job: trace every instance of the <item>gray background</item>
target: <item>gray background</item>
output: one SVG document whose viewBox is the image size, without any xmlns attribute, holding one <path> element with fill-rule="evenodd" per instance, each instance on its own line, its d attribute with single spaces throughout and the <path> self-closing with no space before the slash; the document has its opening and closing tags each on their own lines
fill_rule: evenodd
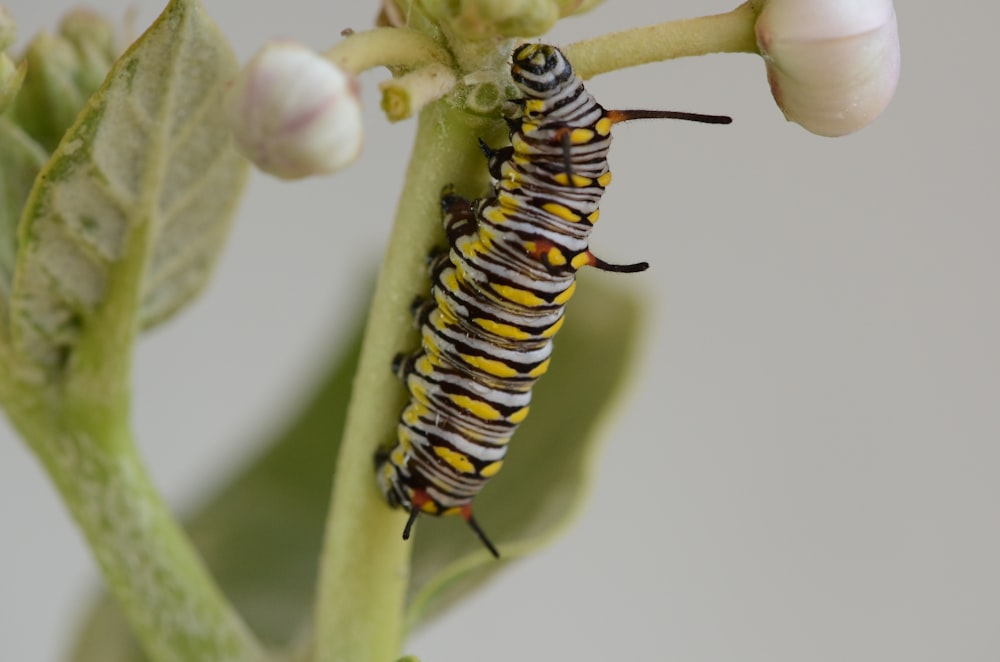
<svg viewBox="0 0 1000 662">
<path fill-rule="evenodd" d="M 608 260 L 651 260 L 652 270 L 633 278 L 649 299 L 645 346 L 630 395 L 612 423 L 590 504 L 568 535 L 538 555 L 518 563 L 488 588 L 411 640 L 406 649 L 428 662 L 527 660 L 681 660 L 688 662 L 947 661 L 994 662 L 1000 658 L 1000 443 L 1000 278 L 997 170 L 996 3 L 897 2 L 904 64 L 896 100 L 871 128 L 839 140 L 821 139 L 785 122 L 770 99 L 761 62 L 753 56 L 717 56 L 637 68 L 598 78 L 590 86 L 605 106 L 670 108 L 732 114 L 737 122 L 724 128 L 651 121 L 618 127 L 611 161 L 615 175 L 593 243 Z M 214 282 L 192 309 L 143 340 L 137 357 L 135 428 L 157 483 L 179 510 L 195 503 L 280 420 L 314 378 L 315 357 L 337 343 L 360 304 L 358 286 L 381 255 L 414 124 L 388 125 L 378 112 L 375 84 L 385 73 L 364 75 L 368 137 L 362 162 L 335 177 L 290 184 L 255 175 Z M 96 583 L 94 565 L 37 464 L 6 427 L 0 424 L 0 660 L 54 662 L 64 649 L 79 609 Z M 324 48 L 346 27 L 369 27 L 376 2 L 208 2 L 208 8 L 246 60 L 268 37 L 287 36 Z M 658 20 L 727 10 L 724 2 L 618 0 L 562 25 L 547 41 L 561 43 Z M 7 1 L 22 24 L 22 39 L 54 21 L 69 1 Z M 158 0 L 105 0 L 93 3 L 117 17 L 131 4 L 144 27 L 162 6 Z"/>
</svg>

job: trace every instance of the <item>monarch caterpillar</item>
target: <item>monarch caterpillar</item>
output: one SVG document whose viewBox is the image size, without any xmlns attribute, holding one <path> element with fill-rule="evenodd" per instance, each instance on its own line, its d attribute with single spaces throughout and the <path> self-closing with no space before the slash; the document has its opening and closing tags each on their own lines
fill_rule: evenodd
<svg viewBox="0 0 1000 662">
<path fill-rule="evenodd" d="M 494 150 L 480 140 L 494 183 L 491 195 L 473 201 L 457 196 L 446 186 L 441 199 L 443 222 L 450 249 L 430 255 L 431 298 L 414 302 L 413 312 L 422 337 L 420 349 L 410 356 L 397 355 L 392 368 L 409 390 L 410 402 L 402 412 L 395 445 L 376 454 L 377 482 L 389 504 L 410 511 L 402 536 L 406 540 L 419 513 L 462 516 L 494 557 L 500 555 L 473 517 L 471 503 L 488 479 L 500 470 L 512 434 L 528 413 L 532 385 L 548 369 L 553 337 L 563 323 L 564 307 L 574 292 L 576 271 L 585 266 L 629 274 L 647 269 L 647 262 L 617 266 L 599 259 L 588 248 L 588 237 L 599 214 L 599 201 L 611 178 L 607 158 L 612 124 L 639 118 L 670 118 L 712 123 L 730 123 L 728 117 L 666 111 L 606 111 L 587 91 L 561 51 L 549 45 L 523 44 L 512 53 L 511 76 L 523 97 L 512 102 L 515 110 L 507 116 L 511 145 Z"/>
</svg>

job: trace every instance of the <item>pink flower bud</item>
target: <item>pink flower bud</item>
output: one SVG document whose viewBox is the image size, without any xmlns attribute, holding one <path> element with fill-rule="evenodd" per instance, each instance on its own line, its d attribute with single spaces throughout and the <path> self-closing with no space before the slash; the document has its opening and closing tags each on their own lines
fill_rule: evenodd
<svg viewBox="0 0 1000 662">
<path fill-rule="evenodd" d="M 288 42 L 277 42 L 265 46 L 241 71 L 229 92 L 228 102 L 237 147 L 261 170 L 282 178 L 289 179 L 333 172 L 353 162 L 359 154 L 363 138 L 362 117 L 357 82 L 353 75 L 302 45 Z"/>
<path fill-rule="evenodd" d="M 891 0 L 768 0 L 757 20 L 756 29 L 758 47 L 765 60 L 773 96 L 788 120 L 798 123 L 812 133 L 827 136 L 840 136 L 860 129 L 875 119 L 885 108 L 893 96 L 899 76 L 900 56 L 896 17 Z"/>
</svg>

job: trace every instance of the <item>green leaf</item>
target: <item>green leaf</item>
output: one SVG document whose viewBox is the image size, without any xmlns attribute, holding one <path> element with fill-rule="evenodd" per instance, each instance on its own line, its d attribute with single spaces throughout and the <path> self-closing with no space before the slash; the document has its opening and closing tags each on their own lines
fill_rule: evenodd
<svg viewBox="0 0 1000 662">
<path fill-rule="evenodd" d="M 577 294 L 569 304 L 566 323 L 555 339 L 552 368 L 538 383 L 533 393 L 530 414 L 515 436 L 503 469 L 474 501 L 476 520 L 500 547 L 501 561 L 493 559 L 463 522 L 454 518 L 420 518 L 416 535 L 406 622 L 410 629 L 431 619 L 496 573 L 508 561 L 535 550 L 558 535 L 578 512 L 587 491 L 601 425 L 630 370 L 640 319 L 640 304 L 637 298 L 605 284 L 608 277 L 583 274 Z"/>
<path fill-rule="evenodd" d="M 427 620 L 503 567 L 506 562 L 539 546 L 557 534 L 581 505 L 594 452 L 595 427 L 606 414 L 613 395 L 620 390 L 629 366 L 639 318 L 637 298 L 605 284 L 606 275 L 585 279 L 569 307 L 568 322 L 557 338 L 553 367 L 537 386 L 530 417 L 516 436 L 507 464 L 475 503 L 477 516 L 500 547 L 505 559 L 498 562 L 483 551 L 477 539 L 459 518 L 421 518 L 418 528 L 412 578 L 410 624 Z M 264 641 L 275 645 L 294 641 L 309 625 L 322 533 L 359 340 L 357 336 L 297 419 L 264 453 L 194 516 L 189 527 L 195 542 L 226 593 Z M 142 658 L 114 604 L 105 598 L 90 613 L 74 650 L 76 661 L 135 662 Z M 599 349 L 601 361 L 592 360 Z"/>
<path fill-rule="evenodd" d="M 4 53 L 0 52 L 0 113 L 4 113 L 16 97 L 19 92 L 27 73 L 27 67 L 24 63 L 17 65 Z"/>
<path fill-rule="evenodd" d="M 48 158 L 46 151 L 20 128 L 4 117 L 0 117 L 0 163 L 0 342 L 6 344 L 8 327 L 7 307 L 17 248 L 17 228 L 22 209 L 38 173 Z"/>
<path fill-rule="evenodd" d="M 11 108 L 11 118 L 49 152 L 55 148 L 91 95 L 97 90 L 118 54 L 118 49 L 115 44 L 113 23 L 89 10 L 76 10 L 64 17 L 58 34 L 39 33 L 29 44 L 21 62 L 27 66 L 27 73 L 20 91 Z"/>
<path fill-rule="evenodd" d="M 149 327 L 185 304 L 204 284 L 219 252 L 246 175 L 246 163 L 232 147 L 222 100 L 225 83 L 235 75 L 237 63 L 228 45 L 195 0 L 174 0 L 143 36 L 119 60 L 64 137 L 36 181 L 20 223 L 18 259 L 11 296 L 11 332 L 15 350 L 31 362 L 50 369 L 60 367 L 85 336 L 88 341 L 89 361 L 103 365 L 101 357 L 127 354 L 136 324 Z"/>
</svg>

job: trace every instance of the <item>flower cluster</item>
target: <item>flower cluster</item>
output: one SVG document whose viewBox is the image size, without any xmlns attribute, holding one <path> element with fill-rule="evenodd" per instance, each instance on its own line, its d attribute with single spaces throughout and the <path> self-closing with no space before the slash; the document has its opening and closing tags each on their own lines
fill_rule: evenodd
<svg viewBox="0 0 1000 662">
<path fill-rule="evenodd" d="M 895 12 L 891 0 L 768 0 L 744 5 L 752 22 L 745 25 L 764 60 L 773 97 L 786 117 L 818 135 L 841 136 L 866 126 L 884 110 L 894 94 L 899 74 L 899 45 Z M 232 89 L 231 104 L 237 145 L 260 169 L 286 179 L 331 172 L 348 164 L 358 156 L 362 141 L 361 108 L 353 72 L 337 64 L 330 54 L 321 55 L 292 43 L 271 44 L 249 62 Z M 497 25 L 515 25 L 521 36 L 537 33 L 532 22 L 542 6 L 552 18 L 585 10 L 598 3 L 579 0 L 503 3 L 492 0 L 467 0 L 459 4 L 433 3 L 453 25 L 469 27 L 471 18 L 495 17 Z M 448 64 L 432 58 L 418 66 L 396 67 L 393 91 L 404 95 L 408 111 L 391 118 L 396 120 L 445 93 L 456 83 Z M 414 73 L 431 81 L 422 94 L 411 94 L 409 83 Z M 628 45 L 629 31 L 613 36 Z M 407 28 L 385 28 L 404 36 Z M 373 67 L 378 57 L 369 55 Z"/>
</svg>

